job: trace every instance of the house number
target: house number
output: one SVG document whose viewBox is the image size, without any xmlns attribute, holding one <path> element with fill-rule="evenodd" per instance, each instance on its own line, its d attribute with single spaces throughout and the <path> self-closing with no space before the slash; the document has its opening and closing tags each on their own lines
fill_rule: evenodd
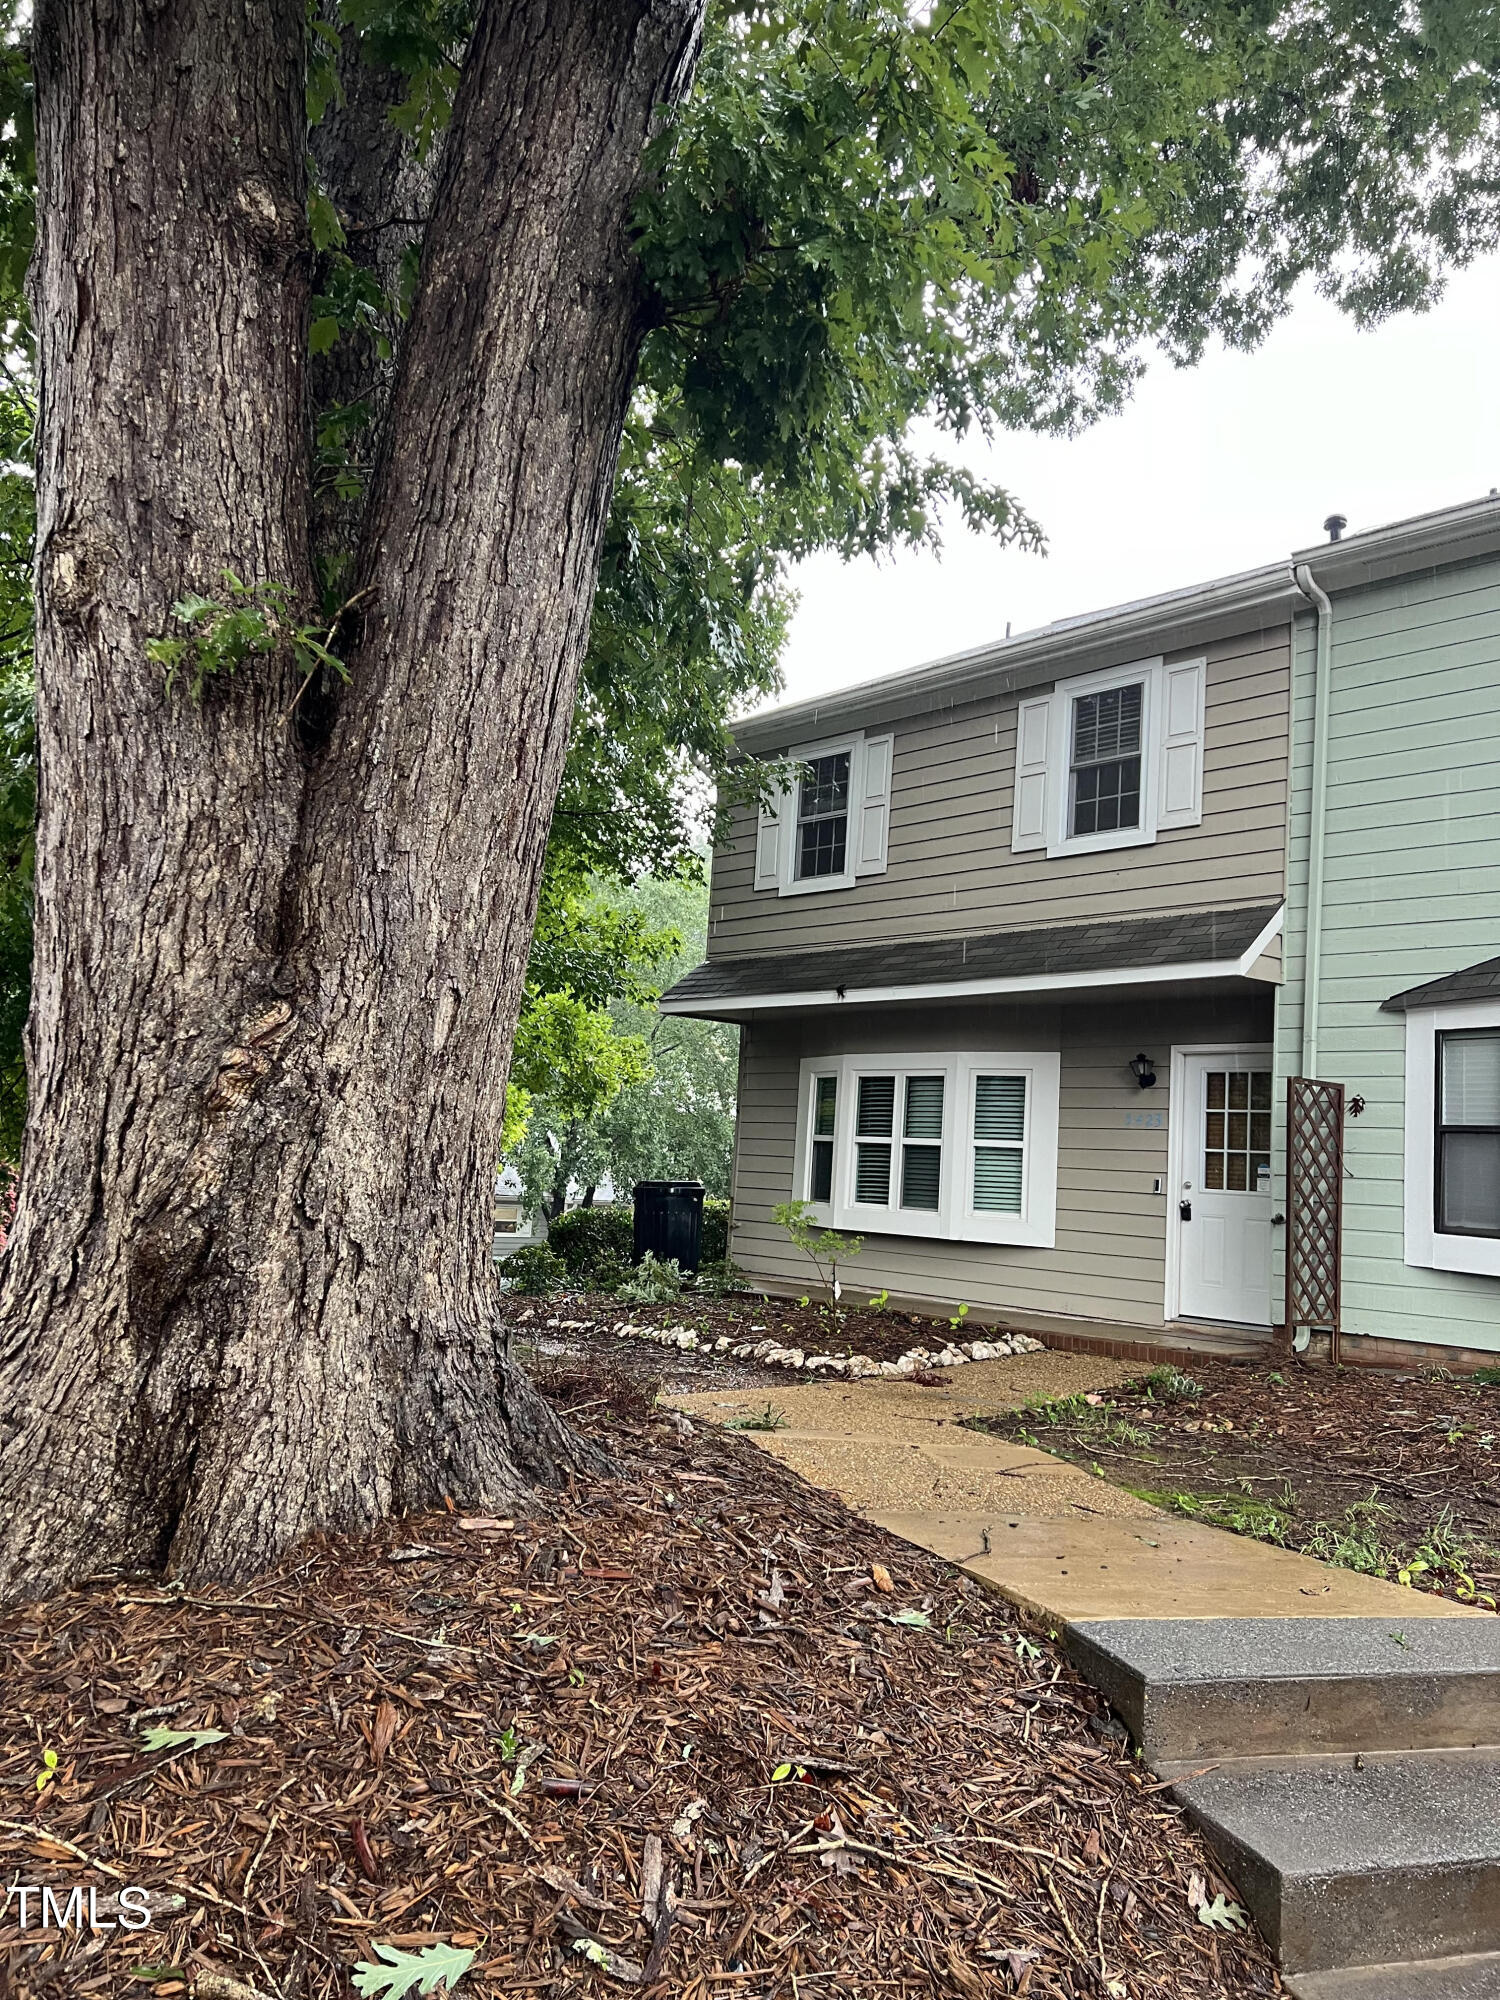
<svg viewBox="0 0 1500 2000">
<path fill-rule="evenodd" d="M 1165 1114 L 1160 1112 L 1133 1112 L 1124 1114 L 1124 1122 L 1127 1127 L 1140 1127 L 1158 1129 L 1163 1127 L 1165 1122 Z"/>
</svg>

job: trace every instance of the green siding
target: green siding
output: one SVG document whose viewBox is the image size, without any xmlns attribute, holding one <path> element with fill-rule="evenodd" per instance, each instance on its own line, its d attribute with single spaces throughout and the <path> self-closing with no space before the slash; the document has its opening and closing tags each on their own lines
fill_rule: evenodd
<svg viewBox="0 0 1500 2000">
<path fill-rule="evenodd" d="M 1500 1279 L 1409 1268 L 1403 1261 L 1405 1016 L 1380 1012 L 1380 1002 L 1393 993 L 1500 954 L 1500 562 L 1491 560 L 1367 587 L 1334 597 L 1318 1071 L 1366 1099 L 1364 1112 L 1347 1123 L 1343 1289 L 1345 1331 L 1442 1345 L 1500 1348 Z M 1283 988 L 1277 1010 L 1277 1068 L 1282 1078 L 1300 1073 L 1306 951 L 1315 628 L 1311 615 L 1296 624 L 1292 667 L 1292 750 Z"/>
</svg>

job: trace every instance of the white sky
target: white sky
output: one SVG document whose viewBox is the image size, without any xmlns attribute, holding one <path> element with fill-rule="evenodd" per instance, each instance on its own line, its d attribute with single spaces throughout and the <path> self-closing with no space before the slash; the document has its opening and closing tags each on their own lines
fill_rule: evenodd
<svg viewBox="0 0 1500 2000">
<path fill-rule="evenodd" d="M 1015 631 L 1270 562 L 1321 539 L 1325 516 L 1344 513 L 1351 532 L 1483 495 L 1500 484 L 1500 257 L 1455 276 L 1438 307 L 1362 333 L 1332 307 L 1309 295 L 1255 354 L 1211 353 L 1196 371 L 1153 365 L 1128 408 L 1072 441 L 1015 434 L 965 453 L 970 463 L 1002 482 L 1041 523 L 1050 544 L 1046 556 L 1024 555 L 954 527 L 941 557 L 905 553 L 880 563 L 820 557 L 801 565 L 794 580 L 802 598 L 784 656 L 789 701 L 913 666 Z"/>
</svg>

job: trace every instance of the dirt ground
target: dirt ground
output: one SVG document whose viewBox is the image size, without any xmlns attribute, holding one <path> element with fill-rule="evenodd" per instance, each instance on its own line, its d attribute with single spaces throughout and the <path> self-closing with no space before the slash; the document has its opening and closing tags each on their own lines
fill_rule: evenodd
<svg viewBox="0 0 1500 2000">
<path fill-rule="evenodd" d="M 689 1326 L 712 1337 L 727 1336 L 737 1343 L 769 1338 L 810 1353 L 858 1353 L 876 1360 L 895 1360 L 917 1346 L 936 1354 L 951 1343 L 999 1338 L 999 1330 L 947 1318 L 869 1309 L 851 1293 L 837 1312 L 829 1305 L 738 1292 L 721 1297 L 692 1293 L 665 1305 L 629 1304 L 609 1294 L 565 1293 L 538 1299 L 504 1294 L 501 1306 L 502 1324 L 526 1330 L 554 1318 L 588 1326 L 611 1326 L 623 1318 L 641 1326 Z M 771 1371 L 782 1381 L 786 1371 Z"/>
<path fill-rule="evenodd" d="M 1366 1370 L 1255 1366 L 1206 1360 L 1193 1364 L 1187 1385 L 1172 1371 L 1159 1371 L 1095 1396 L 1057 1400 L 1023 1411 L 1000 1411 L 973 1420 L 1002 1437 L 1038 1444 L 1184 1515 L 1471 1603 L 1500 1598 L 1500 1382 L 1441 1376 L 1402 1380 Z"/>
<path fill-rule="evenodd" d="M 749 1443 L 652 1406 L 648 1385 L 584 1359 L 554 1358 L 549 1392 L 615 1452 L 617 1480 L 555 1495 L 518 1518 L 423 1517 L 361 1542 L 312 1547 L 247 1588 L 185 1592 L 151 1579 L 100 1582 L 0 1620 L 0 1863 L 11 1883 L 96 1887 L 100 1917 L 148 1891 L 150 1927 L 70 1936 L 21 1924 L 13 1899 L 0 1919 L 0 1989 L 9 1999 L 142 1992 L 170 2000 L 332 2000 L 384 1992 L 405 1968 L 447 1964 L 459 1996 L 639 1992 L 645 2000 L 1032 1995 L 1052 2000 L 1275 1994 L 1279 1982 L 1263 1946 L 1214 1900 L 1234 1893 L 1049 1639 L 972 1581 L 851 1514 Z"/>
</svg>

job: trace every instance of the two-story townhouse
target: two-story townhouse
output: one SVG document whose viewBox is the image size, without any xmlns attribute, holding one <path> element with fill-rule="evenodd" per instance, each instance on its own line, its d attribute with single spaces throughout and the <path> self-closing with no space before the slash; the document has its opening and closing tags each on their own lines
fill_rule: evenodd
<svg viewBox="0 0 1500 2000">
<path fill-rule="evenodd" d="M 1442 996 L 1400 999 L 1398 972 L 1468 981 L 1452 1002 L 1473 1010 L 1472 983 L 1495 977 L 1497 868 L 1486 820 L 1494 805 L 1496 578 L 1483 568 L 1500 515 L 1482 503 L 1317 549 L 1268 568 L 1055 625 L 906 674 L 752 718 L 735 732 L 744 755 L 791 760 L 800 775 L 770 810 L 740 813 L 713 863 L 708 960 L 662 998 L 663 1009 L 738 1022 L 742 1031 L 732 1255 L 758 1282 L 802 1289 L 808 1273 L 770 1211 L 796 1196 L 829 1225 L 863 1237 L 859 1286 L 920 1302 L 957 1302 L 1044 1330 L 1079 1321 L 1138 1335 L 1181 1322 L 1264 1331 L 1281 1321 L 1285 1078 L 1345 1064 L 1353 1092 L 1375 1077 L 1345 1058 L 1379 1043 L 1384 1083 L 1405 1075 L 1403 1107 L 1351 1128 L 1350 1171 L 1370 1174 L 1387 1220 L 1378 1246 L 1357 1200 L 1350 1203 L 1349 1256 L 1383 1259 L 1384 1276 L 1351 1282 L 1350 1304 L 1386 1285 L 1368 1330 L 1393 1333 L 1413 1306 L 1413 1114 L 1471 1217 L 1494 1169 L 1488 1127 L 1432 1128 L 1433 1076 L 1464 1071 L 1463 1116 L 1488 1115 L 1489 1042 L 1468 1019 L 1428 1036 L 1426 1070 L 1403 1071 L 1411 1019 L 1428 1020 Z M 1473 1341 L 1451 1323 L 1459 1289 L 1431 1290 L 1407 1337 Z M 1500 1240 L 1500 1214 L 1482 1252 L 1446 1251 L 1436 1270 L 1471 1274 Z M 1404 1294 L 1390 1287 L 1392 1200 L 1404 1215 Z M 1290 848 L 1294 985 L 1280 990 Z M 1332 647 L 1338 665 L 1333 703 L 1313 699 Z M 1379 934 L 1383 969 L 1348 984 Z"/>
<path fill-rule="evenodd" d="M 1500 1348 L 1500 494 L 1302 553 L 1293 562 L 1309 601 L 1294 618 L 1292 794 L 1284 981 L 1277 1003 L 1276 1101 L 1284 1103 L 1286 1079 L 1306 1075 L 1342 1084 L 1345 1095 L 1340 1319 L 1347 1358 L 1377 1358 L 1388 1341 L 1492 1352 Z M 1276 1119 L 1278 1187 L 1285 1128 Z"/>
<path fill-rule="evenodd" d="M 713 863 L 708 960 L 662 999 L 663 1008 L 742 1024 L 732 1255 L 757 1281 L 803 1288 L 807 1273 L 770 1210 L 795 1195 L 830 1225 L 863 1237 L 859 1288 L 1045 1322 L 1051 1317 L 1151 1328 L 1184 1316 L 1262 1328 L 1272 1323 L 1272 1045 L 1285 869 L 1291 621 L 1300 597 L 1287 564 L 1060 624 L 908 674 L 754 718 L 735 732 L 745 754 L 794 759 L 802 774 L 774 811 L 742 812 Z"/>
</svg>

